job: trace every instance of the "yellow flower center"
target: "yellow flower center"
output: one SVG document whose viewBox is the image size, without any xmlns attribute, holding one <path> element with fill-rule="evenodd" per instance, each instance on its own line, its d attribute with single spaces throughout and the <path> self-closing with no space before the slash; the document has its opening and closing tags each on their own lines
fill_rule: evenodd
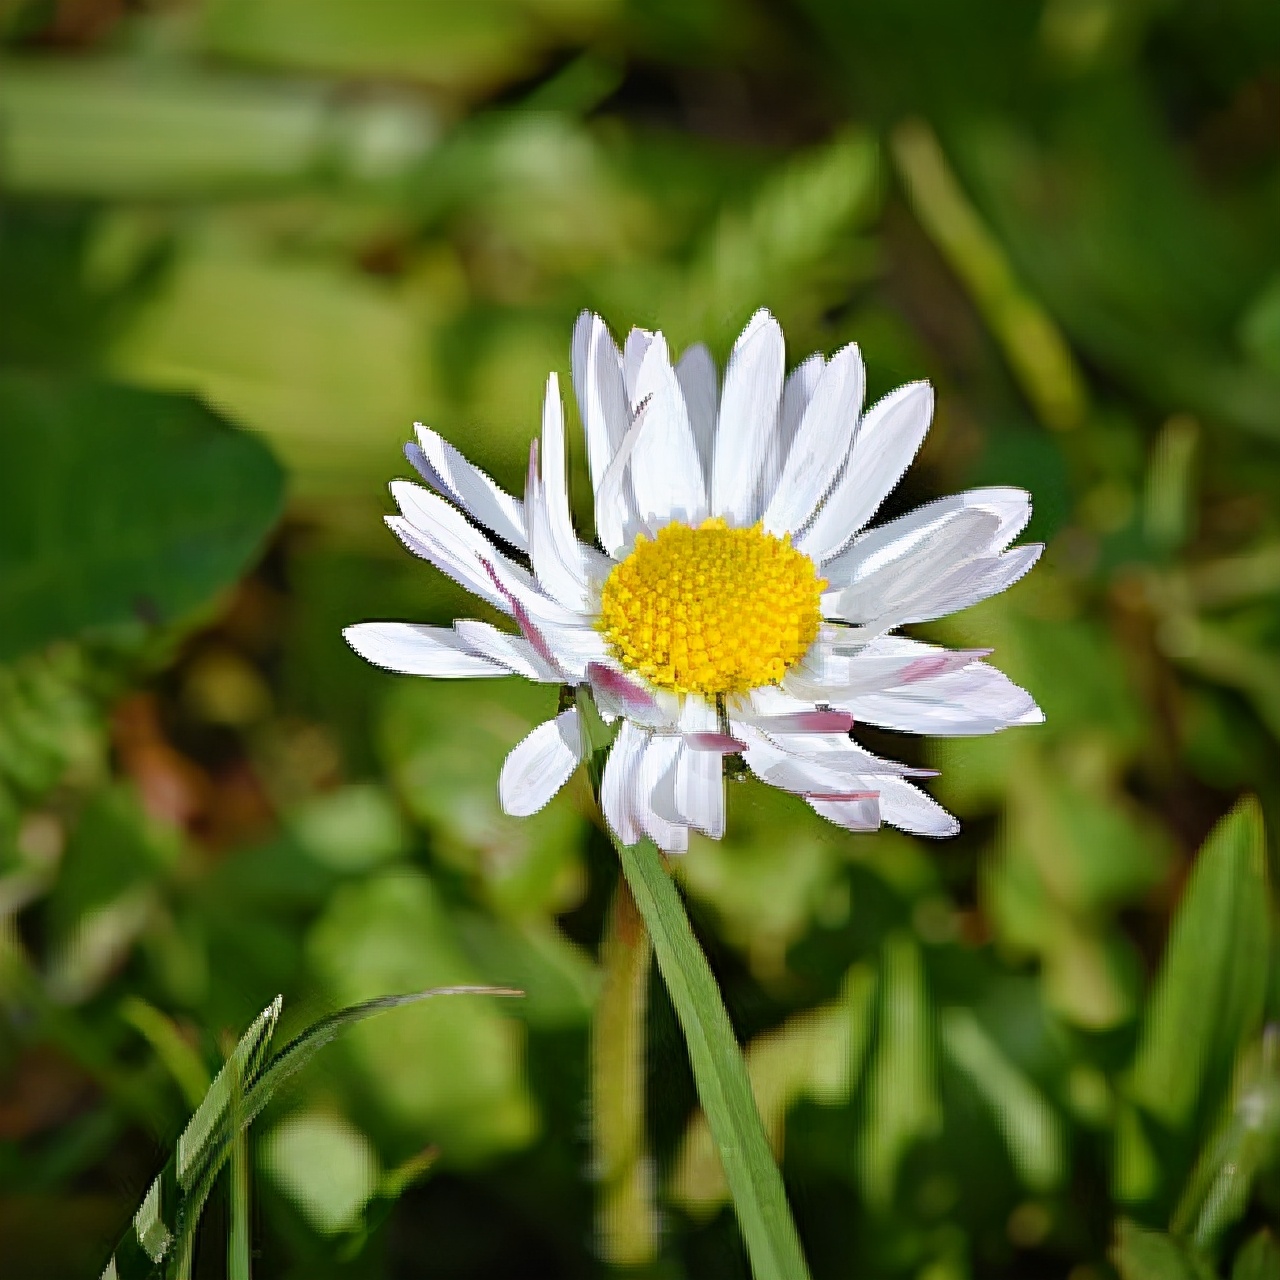
<svg viewBox="0 0 1280 1280">
<path fill-rule="evenodd" d="M 621 663 L 661 688 L 713 697 L 775 683 L 804 654 L 817 635 L 820 622 L 820 594 L 826 586 L 809 558 L 791 546 L 789 536 L 775 537 L 759 526 L 730 529 L 722 519 L 710 519 L 697 528 L 675 523 L 662 528 L 653 541 L 639 536 L 632 552 L 612 570 L 603 588 L 599 626 Z"/>
</svg>

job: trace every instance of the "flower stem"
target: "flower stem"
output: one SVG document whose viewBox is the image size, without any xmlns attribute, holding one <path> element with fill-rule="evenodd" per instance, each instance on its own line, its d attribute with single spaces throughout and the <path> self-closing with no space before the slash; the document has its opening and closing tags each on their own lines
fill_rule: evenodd
<svg viewBox="0 0 1280 1280">
<path fill-rule="evenodd" d="M 603 1258 L 613 1266 L 630 1268 L 650 1265 L 656 1256 L 658 1232 L 653 1200 L 653 1176 L 645 1139 L 645 1022 L 651 951 L 649 938 L 626 883 L 619 883 L 607 924 L 602 949 L 604 981 L 593 1018 L 591 1076 L 594 1157 L 600 1192 L 598 1219 L 599 1245 Z"/>
<path fill-rule="evenodd" d="M 627 847 L 614 838 L 624 877 L 650 937 L 657 964 L 683 1032 L 698 1093 L 725 1175 L 756 1280 L 808 1280 L 809 1275 L 783 1186 L 754 1097 L 744 1059 L 712 971 L 695 936 L 681 898 L 657 847 L 647 840 Z M 598 798 L 609 735 L 587 693 L 579 691 L 581 722 L 589 747 L 587 763 Z"/>
</svg>

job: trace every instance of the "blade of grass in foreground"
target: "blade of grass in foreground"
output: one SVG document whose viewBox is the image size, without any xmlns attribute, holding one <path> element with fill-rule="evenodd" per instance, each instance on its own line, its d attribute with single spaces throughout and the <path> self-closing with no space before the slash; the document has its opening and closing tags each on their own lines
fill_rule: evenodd
<svg viewBox="0 0 1280 1280">
<path fill-rule="evenodd" d="M 625 877 L 650 934 L 657 963 L 683 1030 L 693 1069 L 697 1090 L 721 1159 L 756 1280 L 804 1280 L 808 1274 L 779 1173 L 753 1095 L 742 1052 L 729 1021 L 716 981 L 693 932 L 677 889 L 655 845 L 647 841 L 633 846 L 617 846 Z"/>
<path fill-rule="evenodd" d="M 516 996 L 524 994 L 513 989 L 476 986 L 456 986 L 376 999 L 343 1009 L 314 1024 L 263 1065 L 282 1005 L 279 997 L 260 1015 L 238 1043 L 179 1138 L 174 1155 L 153 1183 L 101 1276 L 105 1280 L 187 1280 L 190 1274 L 194 1233 L 209 1192 L 235 1144 L 281 1084 L 344 1029 L 380 1012 L 440 995 L 469 994 Z M 232 1274 L 247 1276 L 249 1263 L 247 1194 L 239 1233 L 229 1257 Z"/>
</svg>

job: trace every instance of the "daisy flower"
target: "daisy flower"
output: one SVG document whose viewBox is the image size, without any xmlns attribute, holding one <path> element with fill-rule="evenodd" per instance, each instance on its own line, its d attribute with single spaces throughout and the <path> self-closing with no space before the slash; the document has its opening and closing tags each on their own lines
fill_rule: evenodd
<svg viewBox="0 0 1280 1280">
<path fill-rule="evenodd" d="M 663 334 L 632 328 L 621 353 L 600 317 L 584 312 L 572 336 L 572 371 L 594 494 L 596 546 L 578 539 L 569 510 L 563 406 L 555 373 L 548 378 L 539 441 L 533 441 L 523 500 L 509 495 L 437 433 L 420 425 L 406 453 L 429 487 L 397 480 L 390 488 L 401 513 L 386 521 L 407 547 L 513 621 L 509 631 L 472 619 L 445 628 L 401 622 L 365 622 L 343 633 L 358 654 L 387 670 L 438 678 L 520 677 L 563 687 L 586 686 L 605 721 L 619 723 L 603 773 L 600 799 L 607 823 L 625 845 L 647 836 L 669 853 L 687 849 L 690 829 L 718 839 L 725 829 L 725 758 L 736 757 L 760 780 L 798 795 L 826 820 L 858 832 L 889 824 L 908 832 L 941 838 L 958 830 L 957 821 L 910 780 L 926 772 L 878 757 L 853 740 L 856 722 L 912 733 L 970 736 L 1043 720 L 1032 697 L 983 660 L 989 650 L 947 650 L 895 634 L 899 628 L 948 615 L 1007 588 L 1035 564 L 1041 545 L 1010 546 L 1030 518 L 1030 496 L 1017 488 L 981 488 L 938 500 L 879 526 L 867 527 L 916 454 L 930 423 L 934 395 L 927 382 L 910 383 L 863 410 L 865 376 L 857 345 L 810 357 L 784 378 L 784 335 L 773 316 L 761 309 L 736 341 L 722 379 L 700 343 L 673 362 Z M 498 791 L 506 813 L 532 815 L 557 793 L 587 752 L 578 709 L 569 705 L 514 746 L 501 771 Z"/>
</svg>

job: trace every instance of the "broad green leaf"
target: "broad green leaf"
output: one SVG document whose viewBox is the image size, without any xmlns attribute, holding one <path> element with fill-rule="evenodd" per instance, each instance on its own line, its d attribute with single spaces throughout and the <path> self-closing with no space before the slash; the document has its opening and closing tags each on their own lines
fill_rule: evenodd
<svg viewBox="0 0 1280 1280">
<path fill-rule="evenodd" d="M 1196 1121 L 1211 1118 L 1220 1105 L 1240 1051 L 1257 1030 L 1262 1011 L 1268 959 L 1270 901 L 1261 808 L 1255 799 L 1242 800 L 1213 830 L 1200 851 L 1175 916 L 1162 966 L 1145 1010 L 1130 1082 L 1130 1096 L 1170 1129 L 1185 1130 Z"/>
<path fill-rule="evenodd" d="M 744 1053 L 753 1093 L 773 1151 L 781 1157 L 787 1111 L 804 1097 L 829 1106 L 845 1103 L 858 1083 L 871 1034 L 876 975 L 864 962 L 849 969 L 837 1001 L 793 1016 L 779 1027 L 754 1038 Z M 693 1216 L 707 1217 L 730 1197 L 705 1112 L 699 1111 L 692 1119 L 683 1138 L 672 1177 L 672 1194 Z"/>
<path fill-rule="evenodd" d="M 196 73 L 168 74 L 134 63 L 10 59 L 0 69 L 0 156 L 8 187 L 15 191 L 113 197 L 183 197 L 192 193 L 317 183 L 338 174 L 355 179 L 397 176 L 417 164 L 433 143 L 438 124 L 426 105 L 387 95 L 340 103 L 324 86 Z"/>
<path fill-rule="evenodd" d="M 1251 1237 L 1237 1252 L 1231 1274 L 1231 1280 L 1280 1280 L 1280 1248 L 1272 1231 L 1264 1228 Z"/>
<path fill-rule="evenodd" d="M 532 5 L 513 0 L 471 0 L 463 5 L 450 0 L 422 0 L 410 5 L 389 0 L 216 0 L 205 7 L 202 26 L 206 47 L 215 54 L 307 70 L 411 78 L 452 87 L 487 86 L 523 69 L 540 48 L 557 35 L 590 27 L 613 8 L 616 0 L 562 0 Z"/>
<path fill-rule="evenodd" d="M 1213 1280 L 1213 1271 L 1205 1262 L 1172 1237 L 1163 1232 L 1142 1227 L 1122 1218 L 1117 1225 L 1115 1240 L 1109 1256 L 1123 1280 Z"/>
<path fill-rule="evenodd" d="M 867 1113 L 856 1156 L 857 1176 L 869 1204 L 883 1212 L 892 1204 L 902 1159 L 918 1142 L 936 1135 L 943 1121 L 937 1087 L 937 1050 L 932 1007 L 919 948 L 908 933 L 895 933 L 884 941 L 877 1019 L 877 1039 L 866 1080 Z"/>
<path fill-rule="evenodd" d="M 1066 1171 L 1066 1155 L 1062 1122 L 1036 1085 L 1006 1055 L 967 1009 L 951 1007 L 941 1014 L 941 1035 L 944 1048 L 988 1106 L 1007 1145 L 1013 1163 L 1025 1185 L 1033 1191 L 1045 1192 L 1059 1185 Z"/>
<path fill-rule="evenodd" d="M 1234 1083 L 1232 1103 L 1200 1155 L 1172 1219 L 1172 1229 L 1206 1252 L 1214 1250 L 1224 1233 L 1245 1213 L 1254 1184 L 1261 1173 L 1274 1165 L 1280 1150 L 1280 1032 L 1270 1027 L 1245 1056 Z"/>
<path fill-rule="evenodd" d="M 279 1122 L 263 1140 L 258 1161 L 275 1184 L 294 1202 L 311 1224 L 322 1234 L 333 1235 L 356 1227 L 370 1198 L 376 1193 L 380 1178 L 377 1154 L 364 1134 L 343 1117 L 323 1111 L 307 1110 L 290 1114 Z"/>
<path fill-rule="evenodd" d="M 280 512 L 283 490 L 281 470 L 260 442 L 233 430 L 200 403 L 185 397 L 155 394 L 87 380 L 0 372 L 0 617 L 0 659 L 103 628 L 167 623 L 192 611 L 236 580 L 257 554 Z"/>
<path fill-rule="evenodd" d="M 347 1056 L 360 1078 L 376 1095 L 379 1111 L 406 1142 L 438 1142 L 454 1161 L 478 1161 L 525 1146 L 537 1131 L 537 1114 L 524 1073 L 524 1029 L 485 1003 L 455 1001 L 394 1020 L 370 1023 L 355 1030 L 347 1042 Z M 336 1004 L 352 1004 L 378 991 L 511 981 L 505 968 L 484 969 L 459 943 L 448 903 L 432 879 L 414 869 L 398 868 L 343 885 L 307 934 L 309 964 Z"/>
</svg>

